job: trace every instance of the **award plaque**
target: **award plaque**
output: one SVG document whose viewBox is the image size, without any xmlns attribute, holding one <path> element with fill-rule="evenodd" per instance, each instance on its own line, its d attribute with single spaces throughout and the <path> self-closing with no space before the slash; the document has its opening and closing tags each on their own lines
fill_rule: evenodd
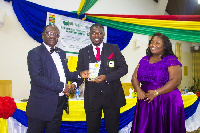
<svg viewBox="0 0 200 133">
<path fill-rule="evenodd" d="M 98 75 L 100 67 L 100 63 L 89 63 L 89 70 L 90 74 L 89 78 L 92 79 L 96 78 Z"/>
</svg>

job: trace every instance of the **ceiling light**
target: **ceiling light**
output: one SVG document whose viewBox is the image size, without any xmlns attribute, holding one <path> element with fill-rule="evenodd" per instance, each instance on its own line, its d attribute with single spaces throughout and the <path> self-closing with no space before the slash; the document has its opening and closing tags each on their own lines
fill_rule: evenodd
<svg viewBox="0 0 200 133">
<path fill-rule="evenodd" d="M 200 4 L 200 0 L 198 0 L 198 4 Z"/>
</svg>

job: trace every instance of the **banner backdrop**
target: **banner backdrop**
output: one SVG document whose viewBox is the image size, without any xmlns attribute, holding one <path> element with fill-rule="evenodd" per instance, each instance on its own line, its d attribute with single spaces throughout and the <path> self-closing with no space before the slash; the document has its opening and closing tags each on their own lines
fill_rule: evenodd
<svg viewBox="0 0 200 133">
<path fill-rule="evenodd" d="M 60 37 L 57 46 L 58 47 L 62 49 L 66 52 L 67 56 L 77 56 L 80 49 L 90 44 L 91 44 L 91 42 L 89 34 L 90 28 L 93 23 L 86 21 L 69 17 L 52 13 L 47 12 L 46 26 L 47 25 L 52 24 L 57 26 L 59 28 L 60 32 Z M 105 43 L 107 40 L 107 28 L 108 27 L 104 26 L 105 35 L 104 40 Z"/>
</svg>

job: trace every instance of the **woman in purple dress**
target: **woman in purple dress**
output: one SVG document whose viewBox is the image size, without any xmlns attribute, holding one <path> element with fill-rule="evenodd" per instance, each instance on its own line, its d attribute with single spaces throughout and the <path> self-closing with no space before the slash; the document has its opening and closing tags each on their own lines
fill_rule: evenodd
<svg viewBox="0 0 200 133">
<path fill-rule="evenodd" d="M 172 45 L 168 37 L 160 33 L 155 33 L 152 37 L 149 43 L 147 50 L 147 55 L 143 57 L 140 61 L 133 74 L 132 79 L 132 83 L 134 88 L 137 92 L 137 98 L 138 98 L 135 112 L 132 127 L 131 133 L 186 133 L 185 126 L 185 119 L 184 108 L 182 99 L 180 91 L 176 87 L 181 83 L 182 75 L 181 69 L 182 65 L 174 54 L 172 50 Z"/>
</svg>

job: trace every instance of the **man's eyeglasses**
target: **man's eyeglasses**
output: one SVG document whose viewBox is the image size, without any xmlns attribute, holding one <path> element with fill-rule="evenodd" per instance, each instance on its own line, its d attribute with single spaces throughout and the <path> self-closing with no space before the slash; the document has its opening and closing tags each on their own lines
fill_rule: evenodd
<svg viewBox="0 0 200 133">
<path fill-rule="evenodd" d="M 60 37 L 60 34 L 49 32 L 48 33 L 44 33 L 45 35 L 49 37 L 52 36 L 56 37 Z"/>
</svg>

